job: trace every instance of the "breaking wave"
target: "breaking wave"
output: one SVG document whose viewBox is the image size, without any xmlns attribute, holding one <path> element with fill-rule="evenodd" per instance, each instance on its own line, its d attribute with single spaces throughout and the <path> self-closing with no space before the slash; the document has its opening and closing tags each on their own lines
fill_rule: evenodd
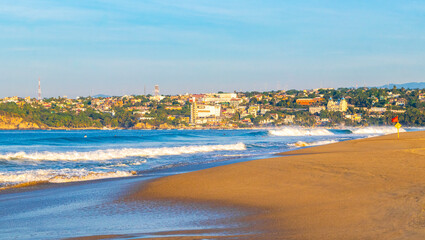
<svg viewBox="0 0 425 240">
<path fill-rule="evenodd" d="M 284 128 L 272 130 L 268 130 L 270 135 L 279 136 L 316 136 L 335 135 L 332 132 L 324 128 L 310 128 L 312 129 L 307 128 L 295 127 L 284 127 Z"/>
<path fill-rule="evenodd" d="M 269 130 L 269 135 L 280 136 L 325 136 L 345 134 L 369 135 L 373 134 L 374 135 L 384 135 L 388 134 L 397 133 L 397 129 L 392 126 L 375 126 L 373 127 L 352 128 L 344 129 L 336 129 L 314 128 L 290 127 L 286 127 L 279 129 Z M 400 132 L 406 132 L 406 130 L 400 127 Z"/>
<path fill-rule="evenodd" d="M 394 127 L 387 126 L 384 126 L 380 127 L 368 127 L 353 129 L 351 130 L 353 134 L 366 134 L 364 135 L 371 134 L 377 134 L 379 135 L 397 133 L 397 129 Z M 405 132 L 407 131 L 402 128 L 400 128 L 400 132 Z"/>
<path fill-rule="evenodd" d="M 126 177 L 136 175 L 136 172 L 119 171 L 111 172 L 99 172 L 89 171 L 85 169 L 66 169 L 56 170 L 50 169 L 48 170 L 35 170 L 21 171 L 10 173 L 0 173 L 0 188 L 7 188 L 12 187 L 33 185 L 41 183 L 60 183 L 81 181 L 85 181 L 101 179 L 110 178 Z"/>
<path fill-rule="evenodd" d="M 52 161 L 95 161 L 102 161 L 114 159 L 120 159 L 128 157 L 150 157 L 170 155 L 192 154 L 202 152 L 225 151 L 245 150 L 246 148 L 245 144 L 241 143 L 236 144 L 222 145 L 209 145 L 191 146 L 175 147 L 153 148 L 132 148 L 114 149 L 100 150 L 85 152 L 79 152 L 75 151 L 69 152 L 37 152 L 33 153 L 19 152 L 14 153 L 0 154 L 0 159 L 7 160 L 29 160 Z"/>
</svg>

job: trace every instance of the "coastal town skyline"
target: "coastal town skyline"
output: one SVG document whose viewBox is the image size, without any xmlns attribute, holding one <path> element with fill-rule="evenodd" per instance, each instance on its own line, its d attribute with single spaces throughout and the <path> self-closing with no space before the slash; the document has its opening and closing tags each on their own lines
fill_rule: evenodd
<svg viewBox="0 0 425 240">
<path fill-rule="evenodd" d="M 1 125 L 0 129 L 138 129 L 229 129 L 288 126 L 320 126 L 325 127 L 350 126 L 390 125 L 395 117 L 407 126 L 421 126 L 425 121 L 422 111 L 425 107 L 425 89 L 409 89 L 393 87 L 389 88 L 354 88 L 299 90 L 260 92 L 211 93 L 175 95 L 161 95 L 159 86 L 155 85 L 155 94 L 141 95 L 107 96 L 82 97 L 74 99 L 63 97 L 52 98 L 8 97 L 0 99 L 0 111 L 8 123 Z"/>
</svg>

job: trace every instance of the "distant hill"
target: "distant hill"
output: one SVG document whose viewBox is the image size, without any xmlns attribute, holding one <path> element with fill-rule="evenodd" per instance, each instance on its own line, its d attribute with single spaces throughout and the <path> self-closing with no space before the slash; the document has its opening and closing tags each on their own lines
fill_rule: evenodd
<svg viewBox="0 0 425 240">
<path fill-rule="evenodd" d="M 410 82 L 412 83 L 395 84 L 388 84 L 381 86 L 377 87 L 380 88 L 393 88 L 393 86 L 396 86 L 396 88 L 414 89 L 425 89 L 425 82 Z"/>
<path fill-rule="evenodd" d="M 107 98 L 112 96 L 101 94 L 99 94 L 91 97 L 96 98 Z"/>
</svg>

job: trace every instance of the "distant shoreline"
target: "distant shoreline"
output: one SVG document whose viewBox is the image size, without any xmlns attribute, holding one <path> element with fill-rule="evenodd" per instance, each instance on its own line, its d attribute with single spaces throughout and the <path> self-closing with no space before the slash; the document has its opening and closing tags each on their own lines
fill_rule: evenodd
<svg viewBox="0 0 425 240">
<path fill-rule="evenodd" d="M 67 130 L 71 131 L 76 130 L 124 130 L 264 130 L 278 128 L 280 127 L 262 127 L 260 128 L 254 127 L 252 128 L 26 128 L 22 129 L 18 128 L 10 128 L 12 129 L 4 128 L 0 128 L 0 131 L 11 130 L 62 130 Z M 300 126 L 295 126 L 298 127 L 302 127 Z"/>
<path fill-rule="evenodd" d="M 29 130 L 29 131 L 38 130 L 64 130 L 68 131 L 89 130 L 106 130 L 104 131 L 113 130 L 263 130 L 278 129 L 288 127 L 302 128 L 309 129 L 339 129 L 343 130 L 349 128 L 355 128 L 378 127 L 394 127 L 391 125 L 379 125 L 357 126 L 320 126 L 312 127 L 297 125 L 281 125 L 283 126 L 259 127 L 234 128 L 210 128 L 212 127 L 204 128 L 205 127 L 197 128 L 188 128 L 190 127 L 184 128 L 94 128 L 96 127 L 88 128 L 66 128 L 62 127 L 58 128 L 0 128 L 0 131 L 14 130 L 20 131 L 20 130 L 24 131 Z M 412 128 L 419 127 L 421 126 L 404 126 L 401 128 Z"/>
</svg>

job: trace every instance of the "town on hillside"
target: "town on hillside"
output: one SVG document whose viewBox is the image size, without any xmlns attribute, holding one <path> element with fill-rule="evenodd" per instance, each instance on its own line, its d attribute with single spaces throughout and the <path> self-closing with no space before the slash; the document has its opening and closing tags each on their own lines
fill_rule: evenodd
<svg viewBox="0 0 425 240">
<path fill-rule="evenodd" d="M 139 95 L 107 97 L 80 97 L 73 99 L 64 97 L 37 99 L 33 98 L 7 97 L 0 99 L 0 128 L 17 129 L 27 128 L 54 129 L 83 129 L 87 128 L 100 129 L 190 129 L 207 128 L 224 129 L 266 127 L 273 127 L 287 125 L 335 127 L 344 126 L 390 125 L 393 117 L 398 116 L 401 123 L 405 126 L 417 126 L 425 124 L 425 89 L 412 90 L 394 87 L 389 89 L 381 88 L 351 88 L 277 91 L 259 92 L 210 93 L 200 94 L 170 95 L 159 95 L 159 87 L 154 95 Z M 21 119 L 15 125 L 7 126 L 9 118 Z"/>
</svg>

